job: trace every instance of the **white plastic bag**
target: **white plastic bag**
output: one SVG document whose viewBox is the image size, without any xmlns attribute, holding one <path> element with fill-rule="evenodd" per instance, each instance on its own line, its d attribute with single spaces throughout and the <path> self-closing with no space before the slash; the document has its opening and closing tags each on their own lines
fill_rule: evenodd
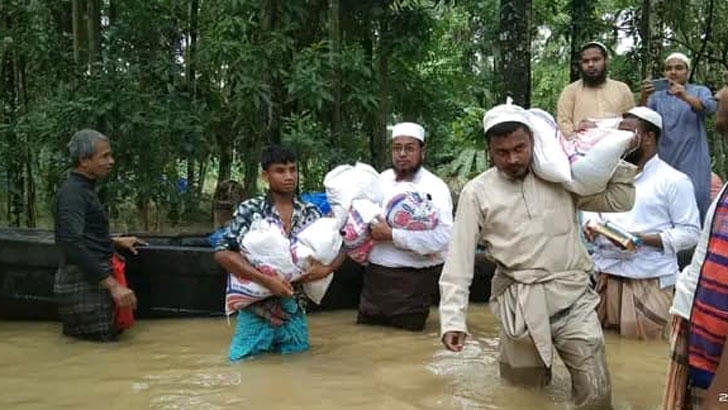
<svg viewBox="0 0 728 410">
<path fill-rule="evenodd" d="M 572 172 L 568 158 L 562 149 L 561 144 L 562 135 L 553 117 L 548 113 L 540 109 L 529 109 L 527 112 L 532 126 L 534 143 L 533 151 L 532 170 L 541 178 L 548 181 L 558 183 L 568 183 L 572 181 Z"/>
<path fill-rule="evenodd" d="M 567 155 L 571 164 L 572 176 L 572 181 L 564 184 L 566 189 L 581 196 L 593 195 L 604 190 L 615 169 L 634 137 L 634 132 L 604 128 L 591 128 L 574 134 L 570 139 L 562 138 L 562 148 Z"/>
<path fill-rule="evenodd" d="M 308 268 L 310 264 L 309 258 L 313 259 L 325 265 L 331 264 L 337 256 L 341 248 L 343 240 L 338 228 L 336 219 L 330 218 L 320 218 L 303 229 L 298 235 L 296 240 L 291 249 L 294 261 L 299 268 L 305 272 Z M 304 291 L 309 298 L 316 303 L 320 304 L 333 278 L 333 274 L 326 277 L 315 281 L 304 283 L 303 286 Z"/>
<path fill-rule="evenodd" d="M 382 195 L 379 183 L 379 174 L 372 166 L 358 162 L 354 166 L 348 165 L 341 165 L 335 168 L 326 175 L 324 179 L 324 185 L 326 189 L 327 198 L 331 206 L 334 217 L 338 222 L 342 227 L 345 222 L 354 199 L 367 199 L 375 203 L 379 203 L 382 199 Z"/>
<path fill-rule="evenodd" d="M 275 275 L 290 282 L 299 277 L 303 272 L 293 261 L 291 250 L 291 244 L 280 226 L 267 220 L 261 219 L 253 222 L 249 230 L 244 237 L 241 244 L 241 251 L 249 262 L 262 273 L 271 276 Z M 239 278 L 233 274 L 228 274 L 225 303 L 226 314 L 230 314 L 255 302 L 269 297 L 271 293 L 267 288 L 255 282 Z"/>
</svg>

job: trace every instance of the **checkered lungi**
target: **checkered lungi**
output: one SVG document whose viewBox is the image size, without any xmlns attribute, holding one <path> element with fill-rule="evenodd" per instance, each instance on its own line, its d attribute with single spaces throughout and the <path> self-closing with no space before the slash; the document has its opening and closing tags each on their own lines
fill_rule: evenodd
<svg viewBox="0 0 728 410">
<path fill-rule="evenodd" d="M 79 268 L 72 265 L 67 265 L 58 269 L 55 276 L 54 292 L 59 304 L 59 311 L 63 326 L 63 334 L 80 339 L 98 341 L 112 341 L 116 339 L 118 334 L 114 324 L 114 304 L 110 292 L 98 284 L 88 282 Z M 107 268 L 111 270 L 110 263 Z"/>
<path fill-rule="evenodd" d="M 688 331 L 689 325 L 688 321 L 681 317 L 675 315 L 672 320 L 670 336 L 670 359 L 662 404 L 662 410 L 699 410 L 703 407 L 705 402 L 706 390 L 690 386 L 688 359 Z"/>
</svg>

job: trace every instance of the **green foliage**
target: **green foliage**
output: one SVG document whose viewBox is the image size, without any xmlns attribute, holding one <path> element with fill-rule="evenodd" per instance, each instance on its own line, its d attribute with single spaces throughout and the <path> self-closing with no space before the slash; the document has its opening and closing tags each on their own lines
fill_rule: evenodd
<svg viewBox="0 0 728 410">
<path fill-rule="evenodd" d="M 331 33 L 331 0 L 153 0 L 101 1 L 100 59 L 92 61 L 75 61 L 71 0 L 0 1 L 0 158 L 0 217 L 9 219 L 35 208 L 48 215 L 56 188 L 70 168 L 64 147 L 72 133 L 83 127 L 94 127 L 112 138 L 117 165 L 101 191 L 114 219 L 125 226 L 147 227 L 152 210 L 169 212 L 168 219 L 186 218 L 208 204 L 210 188 L 203 189 L 204 182 L 226 174 L 241 179 L 251 196 L 257 192 L 257 156 L 264 145 L 278 141 L 294 146 L 301 156 L 301 190 L 321 189 L 322 176 L 333 166 L 357 160 L 372 162 L 381 147 L 381 125 L 403 120 L 421 122 L 427 130 L 427 166 L 440 172 L 455 190 L 487 167 L 480 122 L 485 109 L 497 104 L 494 62 L 498 54 L 499 8 L 498 0 L 471 0 L 452 2 L 417 0 L 339 1 L 339 33 Z M 693 81 L 720 88 L 723 70 L 728 67 L 728 3 L 718 0 L 660 1 L 662 9 L 650 10 L 652 19 L 660 24 L 663 54 L 673 50 L 687 51 L 696 63 Z M 568 81 L 572 31 L 572 0 L 533 0 L 531 104 L 554 113 L 559 94 Z M 591 4 L 588 30 L 618 53 L 610 59 L 610 76 L 628 83 L 637 93 L 644 56 L 640 48 L 641 0 L 609 0 Z M 715 168 L 724 175 L 723 142 L 711 138 Z M 177 180 L 190 177 L 188 193 L 177 192 Z M 141 221 L 125 221 L 135 213 Z"/>
</svg>

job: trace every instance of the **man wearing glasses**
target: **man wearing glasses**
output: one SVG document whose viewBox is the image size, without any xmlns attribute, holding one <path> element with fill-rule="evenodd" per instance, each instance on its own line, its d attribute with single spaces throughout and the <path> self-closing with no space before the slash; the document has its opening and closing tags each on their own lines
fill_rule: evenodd
<svg viewBox="0 0 728 410">
<path fill-rule="evenodd" d="M 418 124 L 405 122 L 394 125 L 392 132 L 392 168 L 385 171 L 380 175 L 380 183 L 386 199 L 402 193 L 415 194 L 432 204 L 432 208 L 436 211 L 437 223 L 433 229 L 423 230 L 410 230 L 391 227 L 383 217 L 370 225 L 371 235 L 376 244 L 370 255 L 366 271 L 357 320 L 359 324 L 382 325 L 414 331 L 423 330 L 436 292 L 438 281 L 453 225 L 451 192 L 445 183 L 422 166 L 425 156 L 425 130 Z"/>
</svg>

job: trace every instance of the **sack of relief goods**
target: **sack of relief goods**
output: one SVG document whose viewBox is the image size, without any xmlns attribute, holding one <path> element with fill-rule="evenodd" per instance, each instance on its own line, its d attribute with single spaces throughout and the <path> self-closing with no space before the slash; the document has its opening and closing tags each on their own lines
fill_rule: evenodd
<svg viewBox="0 0 728 410">
<path fill-rule="evenodd" d="M 327 199 L 331 206 L 332 211 L 340 226 L 343 226 L 354 199 L 367 199 L 374 203 L 379 203 L 382 198 L 379 182 L 379 173 L 369 165 L 358 162 L 354 165 L 341 165 L 335 168 L 326 175 L 324 179 L 324 185 L 326 189 Z"/>
<path fill-rule="evenodd" d="M 369 233 L 369 224 L 378 216 L 382 214 L 381 208 L 375 203 L 367 199 L 355 199 L 352 203 L 348 213 L 346 221 L 341 230 L 344 246 L 349 257 L 356 262 L 363 264 L 367 263 L 369 254 L 374 246 L 374 242 Z"/>
<path fill-rule="evenodd" d="M 241 251 L 252 266 L 265 275 L 277 276 L 290 282 L 299 277 L 303 272 L 293 261 L 290 241 L 286 236 L 281 225 L 262 219 L 253 222 L 249 230 L 245 235 L 241 244 Z M 225 308 L 228 315 L 253 303 L 271 296 L 270 291 L 258 283 L 240 278 L 229 273 L 227 282 Z"/>
<path fill-rule="evenodd" d="M 329 265 L 335 260 L 342 246 L 342 237 L 339 231 L 336 220 L 332 218 L 320 218 L 300 231 L 291 247 L 291 252 L 294 262 L 303 273 L 309 268 L 311 260 L 315 260 L 325 265 Z M 315 303 L 320 304 L 334 276 L 329 274 L 327 277 L 303 284 L 303 288 L 306 295 Z"/>
</svg>

